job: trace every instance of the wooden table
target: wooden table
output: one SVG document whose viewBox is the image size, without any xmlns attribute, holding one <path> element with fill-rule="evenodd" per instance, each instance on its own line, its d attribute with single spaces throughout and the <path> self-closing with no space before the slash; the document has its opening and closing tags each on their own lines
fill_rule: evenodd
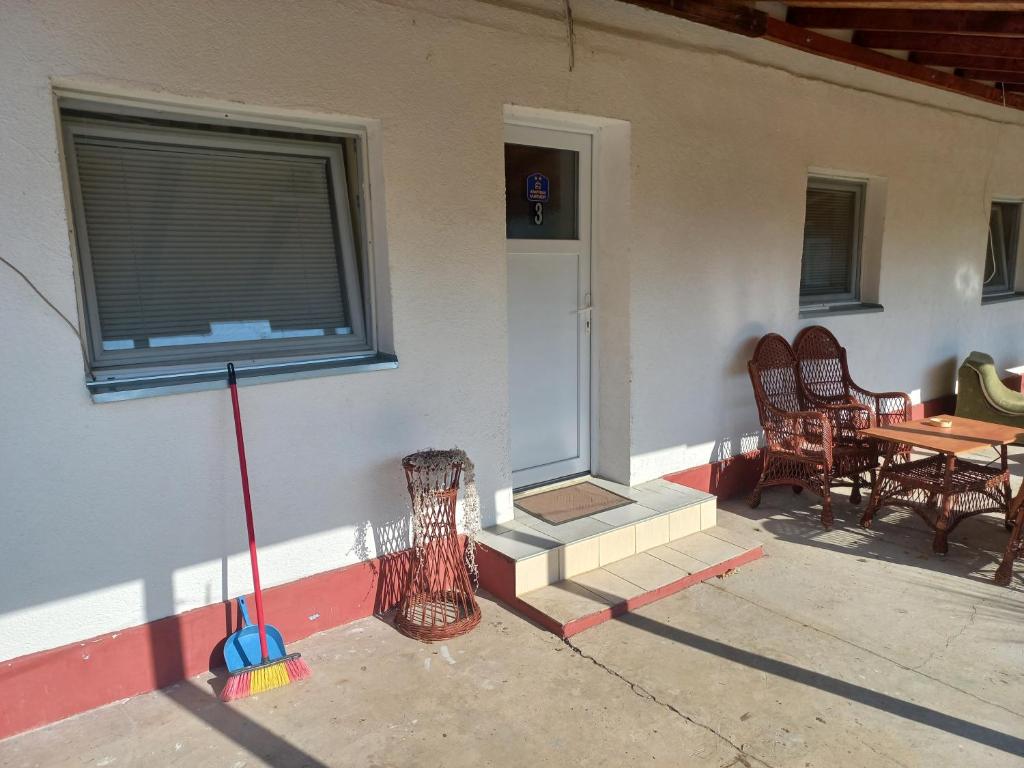
<svg viewBox="0 0 1024 768">
<path fill-rule="evenodd" d="M 860 434 L 883 442 L 884 460 L 869 503 L 861 519 L 861 526 L 870 527 L 875 513 L 884 504 L 908 508 L 919 514 L 934 531 L 933 550 L 944 555 L 948 550 L 947 536 L 963 519 L 986 512 L 1002 512 L 1009 528 L 1011 499 L 1006 446 L 1024 437 L 1024 433 L 1017 428 L 958 417 L 940 416 L 953 421 L 950 429 L 927 424 L 928 419 L 920 419 L 897 425 L 877 427 L 861 430 Z M 969 461 L 958 455 L 991 448 L 998 452 L 998 466 Z M 919 459 L 910 459 L 909 446 L 935 451 L 934 455 Z M 1007 555 L 1011 554 L 1012 546 L 1007 546 Z"/>
</svg>

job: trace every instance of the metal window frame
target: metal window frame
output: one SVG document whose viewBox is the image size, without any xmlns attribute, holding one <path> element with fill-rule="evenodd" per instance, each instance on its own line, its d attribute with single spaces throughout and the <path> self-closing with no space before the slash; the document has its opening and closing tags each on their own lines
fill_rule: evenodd
<svg viewBox="0 0 1024 768">
<path fill-rule="evenodd" d="M 1003 206 L 1013 206 L 1016 210 L 1016 224 L 1011 234 L 1011 238 L 1008 242 L 1004 242 L 1003 263 L 1004 281 L 998 284 L 990 286 L 982 282 L 982 299 L 988 299 L 1013 295 L 1016 289 L 1016 272 L 1022 222 L 1024 218 L 1024 204 L 1021 200 L 993 198 L 990 207 L 989 224 L 987 228 L 988 238 L 992 237 L 991 220 L 993 211 L 999 210 L 1000 219 L 1003 220 Z M 982 275 L 988 266 L 988 244 L 986 244 L 986 257 Z"/>
<path fill-rule="evenodd" d="M 829 307 L 847 304 L 856 304 L 860 302 L 861 284 L 862 251 L 864 235 L 865 204 L 868 185 L 867 180 L 863 179 L 815 175 L 808 176 L 805 194 L 805 227 L 806 225 L 806 192 L 812 190 L 854 192 L 854 222 L 852 236 L 850 280 L 847 291 L 835 293 L 823 293 L 805 294 L 801 288 L 800 295 L 800 308 L 804 310 L 815 307 Z M 801 266 L 807 253 L 801 252 Z"/>
<path fill-rule="evenodd" d="M 250 365 L 297 363 L 344 358 L 363 358 L 376 354 L 373 266 L 369 237 L 369 208 L 366 198 L 366 136 L 358 132 L 311 130 L 299 123 L 290 129 L 276 121 L 270 124 L 248 121 L 207 120 L 185 113 L 178 115 L 162 110 L 121 109 L 116 103 L 58 101 L 71 223 L 71 241 L 75 246 L 81 308 L 89 357 L 87 364 L 93 378 L 111 381 L 182 374 L 230 360 Z M 322 158 L 328 162 L 330 188 L 336 232 L 341 248 L 339 265 L 344 281 L 352 335 L 226 342 L 126 351 L 102 350 L 99 316 L 73 138 L 80 134 L 124 140 L 246 151 L 266 151 Z M 203 123 L 238 128 L 255 128 L 275 134 L 325 135 L 351 141 L 357 168 L 346 168 L 344 145 L 280 135 L 261 135 L 202 130 Z M 139 117 L 181 122 L 181 126 L 138 123 Z M 356 246 L 355 235 L 358 231 L 361 247 Z M 363 219 L 355 226 L 353 214 Z M 122 121 L 127 117 L 134 118 L 130 124 Z M 63 114 L 74 109 L 74 117 Z"/>
</svg>

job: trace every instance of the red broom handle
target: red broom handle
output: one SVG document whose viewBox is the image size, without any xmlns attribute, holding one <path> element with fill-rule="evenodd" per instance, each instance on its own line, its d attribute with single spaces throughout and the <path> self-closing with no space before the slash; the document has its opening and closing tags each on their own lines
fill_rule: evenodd
<svg viewBox="0 0 1024 768">
<path fill-rule="evenodd" d="M 228 363 L 228 376 L 232 402 L 236 440 L 245 510 L 257 619 L 262 659 L 263 664 L 269 661 L 269 657 L 262 601 L 262 593 L 259 578 L 257 553 L 244 442 L 235 371 L 233 364 Z"/>
</svg>

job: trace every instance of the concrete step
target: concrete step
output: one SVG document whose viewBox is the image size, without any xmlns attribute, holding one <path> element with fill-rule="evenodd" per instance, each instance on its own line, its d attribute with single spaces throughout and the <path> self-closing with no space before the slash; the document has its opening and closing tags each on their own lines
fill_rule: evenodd
<svg viewBox="0 0 1024 768">
<path fill-rule="evenodd" d="M 623 614 L 668 596 L 707 579 L 721 575 L 763 556 L 763 548 L 760 542 L 717 525 L 609 564 L 519 595 L 512 604 L 514 608 L 561 637 L 566 638 Z"/>
<path fill-rule="evenodd" d="M 513 520 L 481 531 L 478 537 L 478 559 L 481 565 L 481 581 L 484 587 L 500 597 L 514 597 L 616 562 L 714 526 L 717 521 L 717 499 L 712 495 L 660 479 L 630 487 L 597 478 L 586 480 L 632 500 L 630 504 L 566 523 L 552 525 L 517 508 Z"/>
</svg>

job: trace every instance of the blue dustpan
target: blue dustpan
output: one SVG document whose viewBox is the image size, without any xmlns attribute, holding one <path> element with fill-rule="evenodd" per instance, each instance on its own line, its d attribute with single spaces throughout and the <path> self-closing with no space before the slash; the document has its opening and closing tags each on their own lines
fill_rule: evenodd
<svg viewBox="0 0 1024 768">
<path fill-rule="evenodd" d="M 244 627 L 230 635 L 225 641 L 224 656 L 229 673 L 234 673 L 246 667 L 259 665 L 262 661 L 258 626 L 251 623 L 244 597 L 238 597 L 238 603 L 244 623 Z M 266 661 L 274 661 L 286 657 L 283 638 L 279 630 L 270 624 L 265 625 L 267 644 L 269 657 Z"/>
</svg>

